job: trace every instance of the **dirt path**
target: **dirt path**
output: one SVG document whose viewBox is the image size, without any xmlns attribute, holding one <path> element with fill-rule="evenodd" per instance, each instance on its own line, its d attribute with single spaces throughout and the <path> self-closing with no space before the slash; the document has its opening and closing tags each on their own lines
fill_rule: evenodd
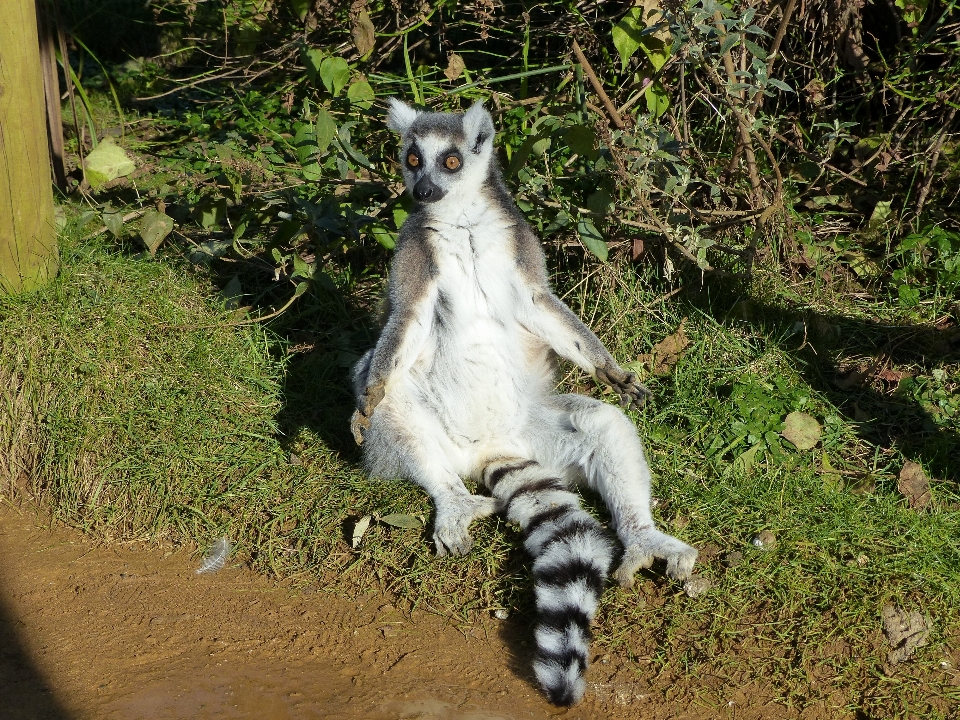
<svg viewBox="0 0 960 720">
<path fill-rule="evenodd" d="M 202 576 L 195 575 L 196 558 L 150 546 L 101 546 L 72 531 L 46 529 L 35 515 L 0 503 L 0 718 L 15 720 L 245 718 L 269 720 L 321 718 L 333 720 L 420 718 L 483 720 L 547 717 L 633 719 L 796 717 L 748 692 L 723 707 L 692 704 L 683 709 L 663 701 L 668 689 L 642 688 L 614 657 L 590 667 L 588 697 L 576 708 L 562 711 L 545 703 L 526 678 L 527 658 L 512 658 L 496 619 L 459 630 L 440 618 L 418 612 L 406 617 L 376 596 L 349 602 L 324 593 L 293 591 L 237 567 Z"/>
</svg>

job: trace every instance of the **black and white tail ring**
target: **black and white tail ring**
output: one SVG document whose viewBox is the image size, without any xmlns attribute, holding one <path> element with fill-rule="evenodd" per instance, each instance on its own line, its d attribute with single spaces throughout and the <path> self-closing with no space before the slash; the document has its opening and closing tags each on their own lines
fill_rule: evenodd
<svg viewBox="0 0 960 720">
<path fill-rule="evenodd" d="M 580 507 L 579 499 L 558 477 L 536 462 L 528 460 L 512 459 L 496 461 L 484 469 L 483 482 L 491 491 L 509 521 L 517 523 L 524 532 L 526 550 L 532 558 L 536 606 L 538 614 L 535 635 L 537 650 L 533 672 L 551 702 L 560 705 L 573 705 L 581 699 L 585 690 L 584 672 L 588 663 L 591 634 L 590 628 L 613 559 L 613 546 L 600 524 Z"/>
</svg>

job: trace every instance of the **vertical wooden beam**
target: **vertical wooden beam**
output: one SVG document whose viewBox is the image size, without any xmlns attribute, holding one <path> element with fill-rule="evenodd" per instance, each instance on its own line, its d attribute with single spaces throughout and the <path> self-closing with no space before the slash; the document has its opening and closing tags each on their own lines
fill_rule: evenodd
<svg viewBox="0 0 960 720">
<path fill-rule="evenodd" d="M 43 81 L 41 66 L 35 0 L 3 0 L 3 19 L 0 23 L 0 292 L 13 293 L 30 290 L 55 275 L 59 264 L 58 257 Z"/>
<path fill-rule="evenodd" d="M 66 192 L 65 158 L 61 108 L 61 99 L 56 56 L 56 47 L 58 31 L 58 17 L 52 0 L 37 0 L 36 4 L 40 49 L 40 56 L 46 104 L 51 165 L 55 184 L 61 192 Z"/>
</svg>

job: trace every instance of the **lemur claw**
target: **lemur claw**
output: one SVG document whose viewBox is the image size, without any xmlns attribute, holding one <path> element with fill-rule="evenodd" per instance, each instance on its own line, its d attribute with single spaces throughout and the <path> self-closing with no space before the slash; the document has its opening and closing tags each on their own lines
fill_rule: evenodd
<svg viewBox="0 0 960 720">
<path fill-rule="evenodd" d="M 599 380 L 612 387 L 619 396 L 623 407 L 633 407 L 639 409 L 652 397 L 651 391 L 642 384 L 636 381 L 635 373 L 626 371 L 621 368 L 615 367 L 598 369 L 596 374 Z"/>
<path fill-rule="evenodd" d="M 358 446 L 362 445 L 365 437 L 365 433 L 369 428 L 370 422 L 369 417 L 361 413 L 360 410 L 355 410 L 350 421 L 350 427 L 354 440 Z"/>
</svg>

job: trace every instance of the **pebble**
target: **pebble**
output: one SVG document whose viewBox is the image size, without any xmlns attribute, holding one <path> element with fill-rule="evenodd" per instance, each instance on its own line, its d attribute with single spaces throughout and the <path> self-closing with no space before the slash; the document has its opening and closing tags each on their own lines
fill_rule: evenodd
<svg viewBox="0 0 960 720">
<path fill-rule="evenodd" d="M 776 546 L 777 542 L 775 535 L 770 530 L 763 530 L 753 538 L 752 543 L 756 548 L 764 550 L 771 550 Z"/>
<path fill-rule="evenodd" d="M 683 587 L 685 593 L 691 598 L 695 598 L 707 592 L 712 587 L 712 583 L 709 579 L 698 574 L 693 574 L 684 582 Z"/>
<path fill-rule="evenodd" d="M 493 612 L 493 616 L 497 619 L 502 621 L 508 619 L 509 615 L 508 611 L 504 609 L 499 609 Z"/>
</svg>

